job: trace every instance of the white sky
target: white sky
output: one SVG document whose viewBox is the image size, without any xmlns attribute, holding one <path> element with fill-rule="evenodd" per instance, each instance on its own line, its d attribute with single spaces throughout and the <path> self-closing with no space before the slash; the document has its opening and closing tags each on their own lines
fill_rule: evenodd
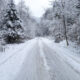
<svg viewBox="0 0 80 80">
<path fill-rule="evenodd" d="M 31 13 L 32 11 L 33 16 L 37 17 L 41 17 L 45 10 L 46 9 L 49 7 L 50 7 L 50 2 L 48 2 L 52 0 L 24 0 L 26 4 L 30 9 Z M 16 4 L 17 3 L 21 0 L 15 0 Z"/>
</svg>

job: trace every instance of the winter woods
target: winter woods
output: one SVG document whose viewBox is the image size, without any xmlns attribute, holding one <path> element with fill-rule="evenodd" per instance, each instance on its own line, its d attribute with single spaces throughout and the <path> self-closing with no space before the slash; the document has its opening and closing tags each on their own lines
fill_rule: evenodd
<svg viewBox="0 0 80 80">
<path fill-rule="evenodd" d="M 68 43 L 69 45 L 68 40 L 75 41 L 79 43 L 80 43 L 80 27 L 79 22 L 80 24 L 79 20 L 80 22 L 80 1 L 78 0 L 56 0 L 52 2 L 51 1 L 52 7 L 48 9 L 47 9 L 43 16 L 41 21 L 41 25 L 43 25 L 42 29 L 43 28 L 45 28 L 43 27 L 47 28 L 47 32 L 50 32 L 47 34 L 53 37 L 54 37 L 55 41 L 58 42 L 59 42 L 65 39 L 67 43 L 68 46 Z"/>
<path fill-rule="evenodd" d="M 36 19 L 34 16 L 34 19 L 32 14 L 31 16 L 31 13 L 28 7 L 26 7 L 25 2 L 22 0 L 16 5 L 15 4 L 13 0 L 6 0 L 8 1 L 4 0 L 5 1 L 1 0 L 0 1 L 0 41 L 3 41 L 7 43 L 14 43 L 20 41 L 22 41 L 24 39 L 29 39 L 34 38 L 38 36 L 42 36 L 42 37 L 46 36 L 53 37 L 55 40 L 55 42 L 59 42 L 63 40 L 66 40 L 67 45 L 69 45 L 69 40 L 73 41 L 74 42 L 80 43 L 80 0 L 56 0 L 51 2 L 51 6 L 53 7 L 48 8 L 40 19 Z"/>
</svg>

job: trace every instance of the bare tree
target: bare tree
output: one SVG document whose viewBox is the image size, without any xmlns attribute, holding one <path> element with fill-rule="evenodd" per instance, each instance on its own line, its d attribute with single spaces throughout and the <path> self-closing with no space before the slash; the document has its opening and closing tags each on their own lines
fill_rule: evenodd
<svg viewBox="0 0 80 80">
<path fill-rule="evenodd" d="M 65 1 L 61 0 L 62 12 L 63 25 L 64 29 L 64 33 L 66 41 L 67 47 L 69 44 L 67 34 L 67 29 L 66 25 L 65 12 Z"/>
</svg>

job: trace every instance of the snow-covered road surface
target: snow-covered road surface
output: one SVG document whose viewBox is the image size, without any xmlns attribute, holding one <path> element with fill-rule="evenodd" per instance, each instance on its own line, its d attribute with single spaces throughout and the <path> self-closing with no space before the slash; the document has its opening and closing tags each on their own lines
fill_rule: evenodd
<svg viewBox="0 0 80 80">
<path fill-rule="evenodd" d="M 76 66 L 80 65 L 80 61 L 78 59 L 78 63 L 76 62 L 77 63 L 73 65 L 72 66 L 69 62 L 71 58 L 72 61 L 71 57 L 68 56 L 70 55 L 64 55 L 65 53 L 64 49 L 62 53 L 56 50 L 59 50 L 59 47 L 53 47 L 49 44 L 53 42 L 47 39 L 41 38 L 37 38 L 22 44 L 18 46 L 14 49 L 14 52 L 8 51 L 10 54 L 10 52 L 13 53 L 6 56 L 8 57 L 0 57 L 0 80 L 80 80 L 80 74 L 78 70 L 74 68 L 74 65 Z M 52 45 L 55 46 L 56 46 L 56 44 Z M 76 58 L 75 59 L 77 62 Z M 73 61 L 74 63 L 74 60 Z M 76 65 L 77 64 L 79 65 Z"/>
</svg>

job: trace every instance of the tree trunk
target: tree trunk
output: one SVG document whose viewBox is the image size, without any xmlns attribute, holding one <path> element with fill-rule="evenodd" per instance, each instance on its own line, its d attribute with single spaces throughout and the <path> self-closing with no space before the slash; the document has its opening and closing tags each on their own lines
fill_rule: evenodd
<svg viewBox="0 0 80 80">
<path fill-rule="evenodd" d="M 65 37 L 67 46 L 69 45 L 67 34 L 66 24 L 65 20 L 65 16 L 63 14 L 63 24 Z"/>
</svg>

